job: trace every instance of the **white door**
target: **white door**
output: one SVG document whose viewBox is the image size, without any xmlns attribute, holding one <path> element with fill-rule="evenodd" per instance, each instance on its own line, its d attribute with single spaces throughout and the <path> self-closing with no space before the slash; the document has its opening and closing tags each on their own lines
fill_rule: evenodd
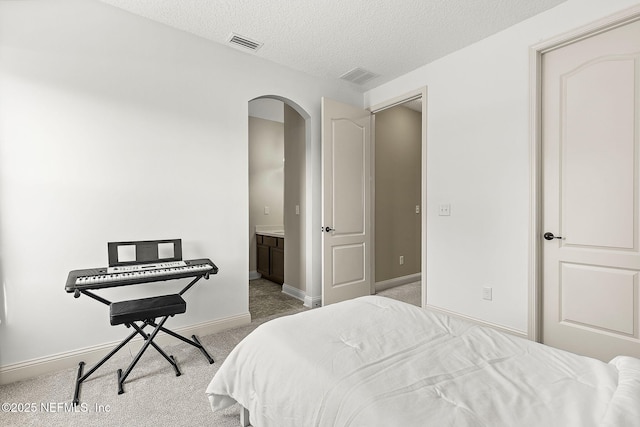
<svg viewBox="0 0 640 427">
<path fill-rule="evenodd" d="M 325 305 L 365 295 L 371 294 L 372 275 L 371 270 L 371 164 L 371 113 L 365 110 L 322 97 L 322 188 L 323 200 L 322 278 L 322 303 Z"/>
<path fill-rule="evenodd" d="M 543 265 L 543 309 L 542 340 L 546 344 L 607 361 L 620 353 L 640 357 L 640 194 L 639 190 L 640 168 L 640 21 L 616 28 L 546 53 L 542 57 L 543 232 L 547 236 L 542 239 Z"/>
</svg>

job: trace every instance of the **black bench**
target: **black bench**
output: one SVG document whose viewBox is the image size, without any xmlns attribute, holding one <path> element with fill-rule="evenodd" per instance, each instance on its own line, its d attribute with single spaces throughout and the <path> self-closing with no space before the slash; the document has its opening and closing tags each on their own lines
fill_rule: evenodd
<svg viewBox="0 0 640 427">
<path fill-rule="evenodd" d="M 168 295 L 132 300 L 111 303 L 110 308 L 110 321 L 111 325 L 127 324 L 137 321 L 142 321 L 158 317 L 171 316 L 186 312 L 186 303 L 180 295 L 176 294 Z"/>
<path fill-rule="evenodd" d="M 186 312 L 186 303 L 180 294 L 171 294 L 162 296 L 122 301 L 110 303 L 110 325 L 117 325 L 123 324 L 129 327 L 136 329 L 119 347 L 123 345 L 137 334 L 141 335 L 145 341 L 142 347 L 124 373 L 118 368 L 118 394 L 125 393 L 122 385 L 149 345 L 153 346 L 173 367 L 177 376 L 182 375 L 172 354 L 168 356 L 154 341 L 157 334 L 162 331 L 200 349 L 210 363 L 215 363 L 194 334 L 190 340 L 162 326 L 169 317 Z M 155 328 L 151 334 L 146 334 L 143 329 L 148 326 Z M 160 322 L 156 323 L 155 318 L 161 318 Z M 138 326 L 137 322 L 143 322 Z"/>
</svg>

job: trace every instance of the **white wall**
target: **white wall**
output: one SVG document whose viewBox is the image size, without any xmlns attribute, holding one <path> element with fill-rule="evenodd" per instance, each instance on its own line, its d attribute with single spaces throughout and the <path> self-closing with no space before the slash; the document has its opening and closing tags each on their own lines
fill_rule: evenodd
<svg viewBox="0 0 640 427">
<path fill-rule="evenodd" d="M 361 105 L 363 96 L 338 83 L 318 80 L 240 52 L 135 16 L 96 1 L 21 1 L 0 3 L 0 260 L 3 307 L 0 328 L 0 367 L 82 349 L 121 339 L 125 328 L 109 326 L 108 308 L 84 296 L 75 299 L 63 289 L 68 272 L 73 269 L 104 266 L 107 262 L 106 243 L 110 241 L 182 237 L 184 258 L 210 257 L 220 268 L 220 273 L 185 294 L 188 312 L 169 321 L 174 328 L 247 313 L 248 229 L 248 101 L 263 95 L 278 95 L 292 100 L 311 116 L 309 164 L 313 165 L 313 202 L 319 204 L 319 138 L 320 96 L 326 96 Z M 113 300 L 152 293 L 174 292 L 180 287 L 169 282 L 105 291 L 102 295 Z M 309 221 L 316 230 L 320 225 L 318 204 L 309 208 Z M 319 265 L 319 236 L 311 243 L 315 265 Z M 320 267 L 313 267 L 314 281 L 319 283 Z"/>
<path fill-rule="evenodd" d="M 428 86 L 427 147 L 427 299 L 429 304 L 523 332 L 527 331 L 528 308 L 529 146 L 529 47 L 536 44 L 638 3 L 630 0 L 571 0 L 559 6 L 370 91 L 365 94 L 365 106 L 375 105 L 421 87 Z M 438 216 L 438 206 L 443 203 L 451 203 L 451 216 Z M 482 300 L 482 286 L 493 287 L 493 302 Z"/>
</svg>

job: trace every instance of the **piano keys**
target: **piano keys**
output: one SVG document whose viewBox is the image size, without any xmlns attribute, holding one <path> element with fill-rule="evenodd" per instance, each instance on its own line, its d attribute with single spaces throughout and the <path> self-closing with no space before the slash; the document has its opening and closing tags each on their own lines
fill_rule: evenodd
<svg viewBox="0 0 640 427">
<path fill-rule="evenodd" d="M 65 287 L 66 292 L 70 293 L 78 291 L 104 288 L 137 284 L 201 276 L 208 278 L 208 274 L 217 274 L 218 268 L 210 259 L 197 259 L 177 262 L 150 264 L 140 264 L 133 268 L 123 268 L 119 271 L 108 268 L 98 268 L 74 270 L 69 273 Z"/>
</svg>

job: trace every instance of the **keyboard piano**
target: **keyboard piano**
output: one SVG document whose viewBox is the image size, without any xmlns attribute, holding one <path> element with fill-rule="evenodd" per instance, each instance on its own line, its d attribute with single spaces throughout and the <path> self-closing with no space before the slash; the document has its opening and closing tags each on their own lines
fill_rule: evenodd
<svg viewBox="0 0 640 427">
<path fill-rule="evenodd" d="M 217 274 L 218 268 L 209 258 L 162 263 L 140 264 L 133 266 L 93 268 L 89 269 L 74 270 L 69 273 L 65 287 L 66 292 L 70 293 L 78 291 L 104 288 L 153 282 L 201 276 L 208 278 L 208 274 Z"/>
<path fill-rule="evenodd" d="M 112 242 L 107 242 L 108 261 L 109 267 L 73 270 L 69 272 L 65 287 L 66 293 L 73 293 L 75 298 L 85 295 L 110 307 L 110 325 L 123 325 L 134 330 L 119 344 L 84 374 L 84 361 L 80 361 L 76 380 L 73 403 L 78 405 L 81 384 L 108 360 L 136 336 L 143 337 L 144 343 L 125 371 L 118 369 L 118 394 L 124 393 L 123 384 L 130 373 L 148 347 L 152 345 L 173 367 L 177 377 L 181 374 L 174 357 L 165 353 L 154 341 L 155 336 L 161 331 L 199 349 L 210 364 L 215 362 L 194 334 L 190 339 L 163 327 L 169 317 L 186 312 L 186 302 L 181 296 L 202 278 L 208 279 L 210 275 L 218 273 L 218 267 L 209 259 L 182 260 L 182 244 L 181 239 Z M 178 293 L 145 298 L 112 302 L 92 291 L 97 289 L 171 280 L 190 278 L 190 282 Z M 149 334 L 143 331 L 148 327 L 154 327 L 153 331 Z"/>
</svg>

